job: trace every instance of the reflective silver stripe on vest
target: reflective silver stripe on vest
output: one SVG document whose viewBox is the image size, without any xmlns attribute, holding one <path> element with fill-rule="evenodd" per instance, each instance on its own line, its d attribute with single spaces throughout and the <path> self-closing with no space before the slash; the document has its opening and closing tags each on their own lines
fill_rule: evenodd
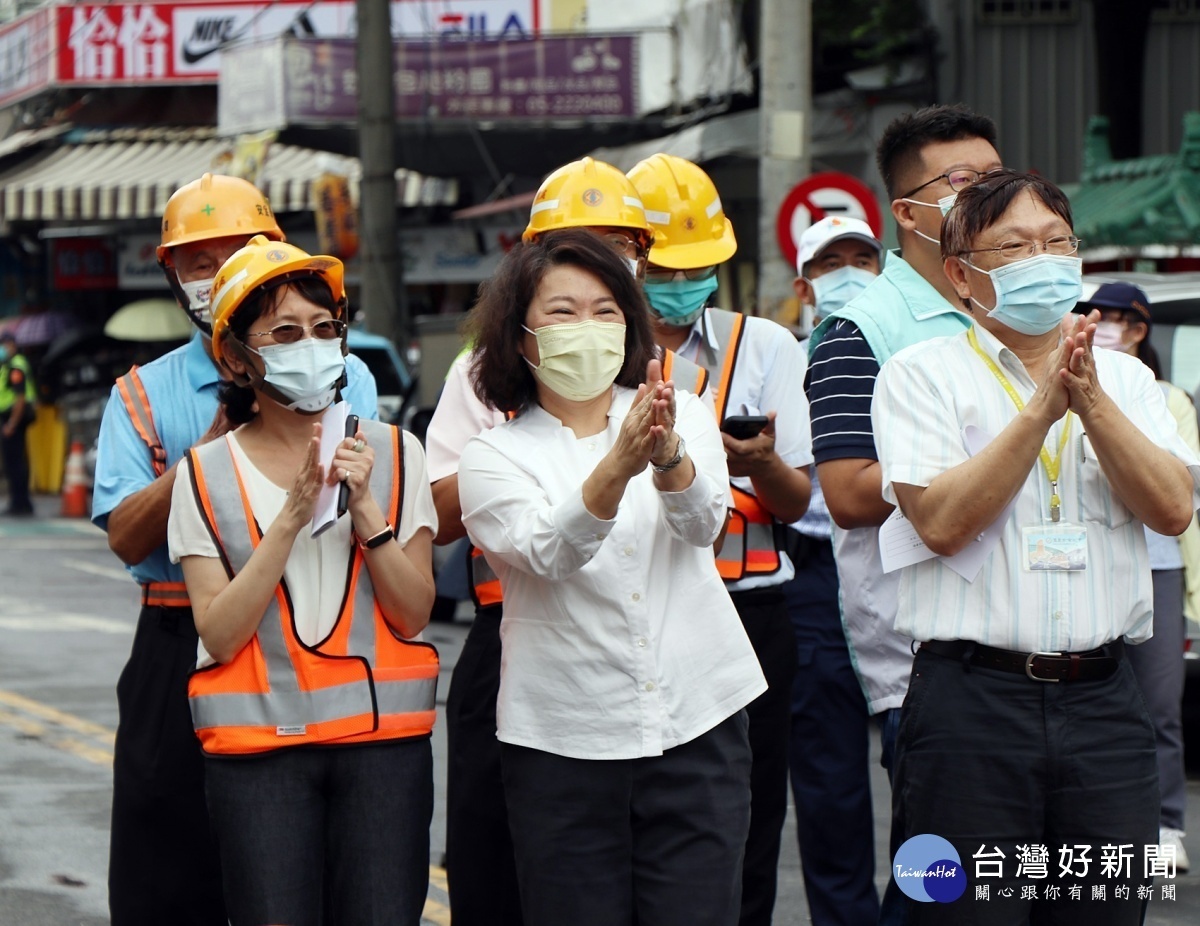
<svg viewBox="0 0 1200 926">
<path fill-rule="evenodd" d="M 381 716 L 435 710 L 437 678 L 411 680 L 382 682 L 376 680 L 375 687 L 378 709 Z"/>
<path fill-rule="evenodd" d="M 715 308 L 708 308 L 706 316 L 711 325 L 711 332 L 718 345 L 717 351 L 709 351 L 708 346 L 708 339 L 702 339 L 701 344 L 702 365 L 707 369 L 711 377 L 710 386 L 713 395 L 718 423 L 724 419 L 730 384 L 722 384 L 720 378 L 723 372 L 728 351 L 731 345 L 734 327 L 737 320 L 737 313 Z"/>
<path fill-rule="evenodd" d="M 370 479 L 370 490 L 386 517 L 391 518 L 393 509 L 398 512 L 392 530 L 397 528 L 401 511 L 404 473 L 403 462 L 403 435 L 397 436 L 400 459 L 399 485 L 395 485 L 393 475 L 393 436 L 395 429 L 374 420 L 362 420 L 359 425 L 376 456 Z M 376 623 L 374 612 L 376 604 L 372 584 L 363 559 L 364 553 L 355 546 L 350 568 L 358 568 L 354 605 L 354 618 L 351 625 L 347 651 L 355 655 L 364 656 L 373 666 L 376 662 Z M 393 495 L 393 488 L 400 496 Z"/>
<path fill-rule="evenodd" d="M 200 468 L 222 549 L 236 575 L 244 569 L 254 549 L 249 532 L 255 528 L 248 524 L 235 476 L 236 468 L 232 449 L 225 437 L 194 448 L 194 453 Z M 256 636 L 263 652 L 269 690 L 273 692 L 299 692 L 298 683 L 281 625 L 282 616 L 277 597 L 273 594 L 260 622 Z M 285 667 L 286 671 L 272 671 Z"/>
<path fill-rule="evenodd" d="M 745 548 L 744 535 L 741 533 L 727 532 L 718 559 L 718 561 L 736 563 L 740 569 L 744 569 L 745 563 Z"/>
<path fill-rule="evenodd" d="M 212 694 L 192 698 L 190 702 L 194 725 L 198 729 L 228 726 L 246 726 L 271 727 L 329 722 L 348 717 L 374 713 L 375 707 L 365 678 L 356 682 L 309 691 L 273 692 L 268 695 L 242 694 Z"/>
<path fill-rule="evenodd" d="M 472 587 L 476 587 L 489 582 L 498 580 L 498 577 L 488 562 L 486 558 L 481 552 L 477 555 L 473 552 L 468 561 Z"/>
<path fill-rule="evenodd" d="M 377 704 L 380 716 L 436 710 L 436 678 L 376 683 L 376 703 L 372 703 L 370 689 L 365 680 L 306 692 L 273 693 L 269 696 L 246 694 L 214 694 L 191 698 L 191 708 L 195 729 L 232 726 L 272 727 L 332 722 L 348 717 L 373 714 Z"/>
</svg>

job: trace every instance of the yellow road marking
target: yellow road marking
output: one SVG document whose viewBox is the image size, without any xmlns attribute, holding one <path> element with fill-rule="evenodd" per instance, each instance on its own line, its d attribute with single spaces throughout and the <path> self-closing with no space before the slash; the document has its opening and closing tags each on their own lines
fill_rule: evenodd
<svg viewBox="0 0 1200 926">
<path fill-rule="evenodd" d="M 112 745 L 115 740 L 115 732 L 104 726 L 62 711 L 14 692 L 0 689 L 0 704 L 22 711 L 81 734 L 96 737 L 108 745 Z"/>
<path fill-rule="evenodd" d="M 73 715 L 14 692 L 0 689 L 0 724 L 52 747 L 101 766 L 111 767 L 113 759 L 112 746 L 116 733 L 109 728 Z M 451 920 L 449 906 L 429 895 L 426 900 L 422 918 L 435 926 L 450 926 Z M 446 870 L 439 866 L 429 866 L 430 891 L 447 892 Z M 70 736 L 56 735 L 59 728 L 96 739 L 103 743 L 104 747 Z"/>
</svg>

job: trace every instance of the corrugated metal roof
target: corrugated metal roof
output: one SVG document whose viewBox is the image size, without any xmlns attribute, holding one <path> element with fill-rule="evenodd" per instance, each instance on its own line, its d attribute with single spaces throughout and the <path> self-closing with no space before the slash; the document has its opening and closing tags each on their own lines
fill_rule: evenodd
<svg viewBox="0 0 1200 926">
<path fill-rule="evenodd" d="M 215 159 L 230 149 L 229 140 L 214 138 L 188 140 L 153 140 L 105 141 L 65 145 L 29 160 L 0 175 L 0 218 L 6 221 L 85 221 L 127 219 L 159 219 L 173 191 L 211 170 Z M 259 184 L 277 212 L 311 211 L 314 207 L 312 183 L 322 172 L 333 170 L 351 178 L 351 196 L 356 205 L 361 167 L 358 159 L 285 144 L 272 144 Z M 453 205 L 458 196 L 457 181 L 424 176 L 402 168 L 396 171 L 398 207 Z"/>
</svg>

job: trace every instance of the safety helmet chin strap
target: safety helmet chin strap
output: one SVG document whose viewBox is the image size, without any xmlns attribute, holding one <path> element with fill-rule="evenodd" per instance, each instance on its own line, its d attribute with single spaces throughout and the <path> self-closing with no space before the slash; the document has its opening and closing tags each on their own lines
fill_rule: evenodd
<svg viewBox="0 0 1200 926">
<path fill-rule="evenodd" d="M 203 313 L 192 308 L 190 297 L 183 288 L 178 278 L 177 270 L 164 259 L 158 262 L 167 280 L 169 288 L 181 309 L 188 317 L 194 327 L 207 337 L 211 338 L 212 334 L 211 323 L 204 318 Z"/>
</svg>

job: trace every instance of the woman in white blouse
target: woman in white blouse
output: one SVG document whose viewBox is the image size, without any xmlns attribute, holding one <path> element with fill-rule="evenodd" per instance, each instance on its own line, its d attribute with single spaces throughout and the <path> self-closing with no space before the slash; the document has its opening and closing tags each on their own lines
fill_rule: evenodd
<svg viewBox="0 0 1200 926">
<path fill-rule="evenodd" d="M 585 231 L 561 231 L 515 247 L 483 289 L 471 319 L 478 357 L 472 376 L 481 399 L 514 417 L 468 443 L 458 469 L 463 522 L 502 584 L 505 602 L 498 733 L 525 920 L 529 926 L 653 924 L 734 924 L 738 919 L 741 859 L 749 818 L 749 752 L 743 708 L 767 686 L 715 565 L 712 547 L 725 524 L 728 481 L 724 450 L 714 418 L 698 399 L 662 381 L 643 295 L 611 245 Z"/>
<path fill-rule="evenodd" d="M 213 356 L 230 379 L 222 387 L 222 405 L 237 429 L 188 453 L 175 479 L 168 533 L 170 554 L 183 568 L 201 645 L 188 693 L 196 731 L 204 750 L 209 811 L 221 853 L 226 905 L 234 926 L 320 924 L 331 913 L 338 923 L 418 925 L 427 887 L 433 777 L 430 744 L 438 661 L 433 647 L 413 640 L 427 623 L 434 596 L 430 545 L 437 525 L 420 446 L 412 436 L 376 422 L 363 421 L 356 435 L 339 442 L 326 473 L 320 457 L 321 416 L 333 401 L 344 372 L 345 303 L 341 262 L 258 236 L 226 262 L 213 282 Z M 336 492 L 339 481 L 348 488 L 347 514 L 314 536 L 314 513 L 323 487 Z"/>
</svg>

